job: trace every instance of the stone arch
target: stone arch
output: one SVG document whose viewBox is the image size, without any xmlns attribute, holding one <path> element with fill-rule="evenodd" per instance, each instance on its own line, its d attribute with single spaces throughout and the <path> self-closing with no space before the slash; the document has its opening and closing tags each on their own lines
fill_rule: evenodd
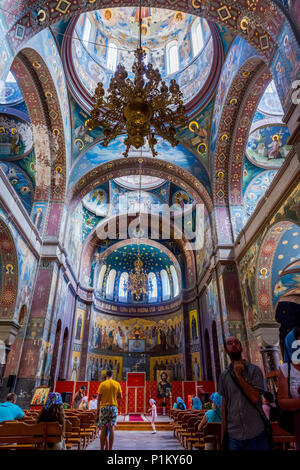
<svg viewBox="0 0 300 470">
<path fill-rule="evenodd" d="M 184 237 L 179 239 L 179 233 L 177 236 L 178 231 L 174 225 L 170 223 L 170 234 L 171 240 L 173 240 L 183 255 L 184 260 L 186 283 L 187 281 L 186 289 L 193 289 L 196 284 L 196 269 L 195 260 L 190 242 Z M 81 276 L 80 281 L 82 282 L 84 276 L 89 274 L 89 270 L 91 265 L 92 259 L 97 246 L 102 243 L 97 236 L 97 230 L 105 228 L 109 221 L 105 220 L 100 224 L 102 225 L 97 227 L 89 234 L 84 243 L 81 255 L 81 265 L 80 270 Z M 116 244 L 106 250 L 112 250 L 128 242 L 128 240 L 118 242 L 116 239 Z M 147 239 L 147 244 L 153 244 L 153 246 L 162 246 L 160 243 Z M 109 220 L 116 220 L 116 227 L 118 232 L 119 216 L 115 216 Z M 163 217 L 156 217 L 160 227 L 162 222 Z M 178 262 L 172 253 L 172 259 L 174 260 L 175 266 Z M 147 227 L 150 232 L 150 220 Z M 131 219 L 135 219 L 134 215 Z M 130 220 L 129 216 L 127 220 Z"/>
<path fill-rule="evenodd" d="M 18 272 L 19 272 L 17 252 L 13 236 L 10 230 L 3 219 L 0 216 L 0 292 L 0 310 L 2 319 L 13 319 L 15 311 L 18 289 Z M 0 326 L 1 324 L 1 318 L 0 320 Z"/>
<path fill-rule="evenodd" d="M 131 157 L 133 158 L 123 158 L 104 163 L 85 174 L 68 192 L 67 203 L 70 209 L 74 208 L 81 199 L 89 192 L 98 185 L 120 176 L 136 174 L 138 170 L 143 175 L 151 175 L 164 178 L 180 186 L 184 189 L 199 203 L 203 202 L 207 209 L 208 213 L 211 213 L 213 209 L 213 203 L 210 195 L 201 182 L 189 172 L 175 164 L 171 164 L 160 159 L 149 158 L 145 157 L 141 158 Z"/>
<path fill-rule="evenodd" d="M 274 257 L 277 247 L 283 235 L 296 222 L 287 220 L 283 220 L 272 225 L 267 232 L 261 244 L 257 259 L 256 270 L 256 294 L 257 298 L 256 301 L 258 309 L 256 323 L 271 322 L 275 321 L 274 317 L 275 313 L 273 302 L 272 277 L 272 269 Z"/>
<path fill-rule="evenodd" d="M 293 30 L 283 8 L 271 1 L 261 2 L 251 1 L 245 3 L 241 0 L 237 0 L 234 5 L 228 0 L 222 2 L 218 0 L 212 4 L 208 1 L 193 0 L 189 2 L 153 0 L 152 7 L 173 9 L 203 17 L 217 24 L 224 25 L 236 33 L 246 38 L 259 52 L 267 61 L 271 61 L 276 50 L 276 41 L 280 34 L 283 24 L 287 25 L 291 34 Z M 83 2 L 58 1 L 56 5 L 48 2 L 42 6 L 38 1 L 32 4 L 31 9 L 26 8 L 24 0 L 15 1 L 7 18 L 8 27 L 7 38 L 12 49 L 16 50 L 30 38 L 43 29 L 63 19 L 67 19 L 84 12 L 116 6 L 114 1 L 98 0 Z M 126 0 L 121 6 L 137 6 L 137 0 Z"/>
<path fill-rule="evenodd" d="M 47 200 L 50 204 L 50 212 L 56 213 L 57 226 L 54 234 L 52 229 L 51 235 L 57 234 L 62 212 L 62 203 L 64 202 L 66 190 L 66 153 L 64 128 L 59 101 L 54 82 L 48 69 L 43 59 L 37 52 L 30 48 L 26 48 L 19 52 L 14 61 L 11 68 L 17 80 L 25 100 L 28 110 L 33 132 L 34 146 L 36 158 L 36 181 L 35 202 L 42 200 Z"/>
</svg>

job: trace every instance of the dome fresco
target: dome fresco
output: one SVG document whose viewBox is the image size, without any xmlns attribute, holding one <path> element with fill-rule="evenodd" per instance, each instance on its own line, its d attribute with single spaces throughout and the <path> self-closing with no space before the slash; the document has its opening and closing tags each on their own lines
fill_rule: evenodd
<svg viewBox="0 0 300 470">
<path fill-rule="evenodd" d="M 183 93 L 185 103 L 189 102 L 195 98 L 204 86 L 211 72 L 214 56 L 214 43 L 210 27 L 206 20 L 178 11 L 153 8 L 142 8 L 142 45 L 147 55 L 147 59 L 160 71 L 162 78 L 168 82 L 171 78 L 175 78 Z M 78 80 L 89 95 L 93 96 L 97 83 L 101 80 L 106 90 L 114 71 L 114 67 L 119 63 L 124 64 L 130 78 L 134 78 L 131 68 L 135 58 L 134 51 L 138 44 L 138 8 L 123 7 L 119 8 L 105 9 L 80 15 L 73 30 L 73 38 L 71 46 L 72 59 L 73 63 L 72 74 L 76 73 Z M 169 49 L 172 43 L 176 45 L 177 67 L 172 72 Z M 111 56 L 115 66 L 110 68 L 111 63 Z M 77 92 L 77 98 L 82 99 L 82 97 Z M 193 39 L 197 36 L 197 40 Z"/>
</svg>

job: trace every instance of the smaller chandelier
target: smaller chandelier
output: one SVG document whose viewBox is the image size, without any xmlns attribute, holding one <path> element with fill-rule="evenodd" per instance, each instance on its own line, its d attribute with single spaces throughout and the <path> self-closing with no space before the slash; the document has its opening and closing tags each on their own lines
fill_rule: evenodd
<svg viewBox="0 0 300 470">
<path fill-rule="evenodd" d="M 127 287 L 131 293 L 132 299 L 134 295 L 137 301 L 143 300 L 145 295 L 147 294 L 148 284 L 148 280 L 147 275 L 143 267 L 143 262 L 140 257 L 140 255 L 138 252 L 138 256 L 134 263 L 134 268 L 129 274 L 128 282 Z"/>
<path fill-rule="evenodd" d="M 124 66 L 119 64 L 114 75 L 111 79 L 106 98 L 102 82 L 97 85 L 93 99 L 94 103 L 89 119 L 84 124 L 91 130 L 100 127 L 104 127 L 104 138 L 101 144 L 105 147 L 119 135 L 126 134 L 125 141 L 126 149 L 123 155 L 127 157 L 131 145 L 137 149 L 145 146 L 146 139 L 154 157 L 158 154 L 154 149 L 157 142 L 155 135 L 159 135 L 174 147 L 180 142 L 175 138 L 177 126 L 187 126 L 186 112 L 183 102 L 183 96 L 176 81 L 172 78 L 169 86 L 162 80 L 158 69 L 154 69 L 151 63 L 145 65 L 144 61 L 146 54 L 141 45 L 141 30 L 142 24 L 140 11 L 140 25 L 139 46 L 135 51 L 136 60 L 131 68 L 135 76 L 133 81 L 128 78 L 128 74 Z"/>
</svg>

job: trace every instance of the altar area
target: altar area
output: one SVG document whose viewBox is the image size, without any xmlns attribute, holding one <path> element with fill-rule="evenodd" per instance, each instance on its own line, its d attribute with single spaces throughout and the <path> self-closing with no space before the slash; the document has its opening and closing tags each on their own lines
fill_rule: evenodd
<svg viewBox="0 0 300 470">
<path fill-rule="evenodd" d="M 122 399 L 120 403 L 119 410 L 120 419 L 125 417 L 122 421 L 126 421 L 126 416 L 135 415 L 147 416 L 147 411 L 149 408 L 149 398 L 155 399 L 157 407 L 157 413 L 162 416 L 164 410 L 166 415 L 171 407 L 172 409 L 177 397 L 182 397 L 188 408 L 190 408 L 190 401 L 192 397 L 197 392 L 205 393 L 207 402 L 210 394 L 216 391 L 215 382 L 211 381 L 172 381 L 170 385 L 172 389 L 168 397 L 157 397 L 158 387 L 157 381 L 146 381 L 146 374 L 143 372 L 127 372 L 127 381 L 121 381 L 120 383 L 122 390 Z M 101 382 L 97 381 L 84 382 L 62 381 L 55 382 L 55 391 L 61 393 L 64 401 L 72 406 L 73 400 L 75 395 L 81 386 L 85 386 L 87 390 L 88 400 L 91 400 L 93 395 L 97 393 L 99 386 Z M 163 411 L 162 402 L 166 404 Z"/>
</svg>

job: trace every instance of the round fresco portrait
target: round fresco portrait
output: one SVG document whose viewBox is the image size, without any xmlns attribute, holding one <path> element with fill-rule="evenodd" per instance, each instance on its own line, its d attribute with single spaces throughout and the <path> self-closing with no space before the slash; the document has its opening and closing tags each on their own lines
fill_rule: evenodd
<svg viewBox="0 0 300 470">
<path fill-rule="evenodd" d="M 246 147 L 246 152 L 247 156 L 252 163 L 260 167 L 268 169 L 275 169 L 280 167 L 283 163 L 291 148 L 291 146 L 287 145 L 287 141 L 290 135 L 287 127 L 280 125 L 260 127 L 250 133 Z"/>
</svg>

